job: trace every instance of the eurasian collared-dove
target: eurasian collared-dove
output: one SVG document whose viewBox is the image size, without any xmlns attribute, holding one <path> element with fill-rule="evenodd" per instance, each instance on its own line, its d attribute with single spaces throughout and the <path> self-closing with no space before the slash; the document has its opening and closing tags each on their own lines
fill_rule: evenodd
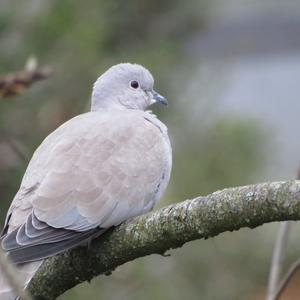
<svg viewBox="0 0 300 300">
<path fill-rule="evenodd" d="M 19 265 L 19 271 L 25 287 L 41 264 L 43 259 L 86 242 L 105 231 L 109 227 L 120 224 L 124 220 L 150 211 L 161 197 L 169 181 L 172 162 L 172 154 L 166 126 L 149 112 L 145 111 L 147 107 L 156 102 L 167 104 L 166 99 L 153 90 L 154 81 L 150 72 L 140 65 L 126 63 L 113 66 L 97 79 L 94 85 L 91 101 L 91 111 L 73 118 L 59 127 L 45 139 L 35 152 L 27 168 L 20 187 L 8 211 L 2 235 L 2 246 L 12 261 Z M 0 300 L 13 300 L 15 295 L 7 284 L 3 274 L 0 274 Z"/>
</svg>

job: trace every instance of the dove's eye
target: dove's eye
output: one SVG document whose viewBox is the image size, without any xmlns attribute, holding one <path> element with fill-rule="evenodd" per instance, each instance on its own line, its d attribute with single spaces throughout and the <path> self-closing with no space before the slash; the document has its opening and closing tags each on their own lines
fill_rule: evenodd
<svg viewBox="0 0 300 300">
<path fill-rule="evenodd" d="M 133 80 L 133 81 L 130 82 L 130 86 L 134 89 L 136 89 L 140 86 L 139 85 L 138 81 Z"/>
</svg>

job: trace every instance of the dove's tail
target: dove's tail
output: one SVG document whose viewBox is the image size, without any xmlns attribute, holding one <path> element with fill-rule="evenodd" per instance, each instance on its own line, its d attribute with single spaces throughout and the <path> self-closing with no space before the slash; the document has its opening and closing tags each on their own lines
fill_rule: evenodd
<svg viewBox="0 0 300 300">
<path fill-rule="evenodd" d="M 24 284 L 24 288 L 25 288 L 40 266 L 42 262 L 43 261 L 36 261 L 38 262 L 27 263 L 23 265 L 18 267 L 18 275 L 20 279 Z M 12 300 L 16 299 L 17 296 L 14 290 L 10 286 L 7 282 L 4 274 L 0 268 L 0 299 L 3 300 Z"/>
</svg>

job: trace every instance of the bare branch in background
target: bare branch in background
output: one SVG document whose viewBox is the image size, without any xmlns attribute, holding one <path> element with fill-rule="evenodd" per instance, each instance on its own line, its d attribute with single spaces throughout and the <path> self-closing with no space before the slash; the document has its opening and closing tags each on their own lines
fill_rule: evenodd
<svg viewBox="0 0 300 300">
<path fill-rule="evenodd" d="M 287 222 L 283 222 L 280 226 L 276 242 L 273 253 L 270 271 L 268 286 L 267 296 L 266 300 L 277 300 L 280 296 L 290 280 L 293 275 L 297 269 L 297 266 L 293 272 L 292 270 L 296 266 L 293 264 L 287 274 L 284 278 L 279 286 L 281 272 L 283 259 L 284 258 L 285 250 L 287 246 L 289 235 L 291 227 L 291 223 Z M 300 180 L 300 165 L 297 171 L 297 179 Z"/>
<path fill-rule="evenodd" d="M 37 60 L 34 58 L 29 58 L 25 66 L 24 70 L 9 74 L 0 76 L 0 97 L 3 98 L 22 93 L 25 90 L 32 84 L 37 81 L 44 79 L 50 76 L 52 73 L 51 69 L 47 67 L 40 68 L 37 64 Z M 30 300 L 32 299 L 28 292 L 24 290 L 24 286 L 23 282 L 19 278 L 18 271 L 9 261 L 6 255 L 0 246 L 0 267 L 2 275 L 13 289 L 18 296 L 20 300 Z M 18 155 L 21 160 L 26 162 L 28 161 L 28 157 L 18 144 L 18 143 L 8 137 L 6 140 L 11 149 Z"/>
<path fill-rule="evenodd" d="M 12 96 L 23 92 L 35 82 L 41 80 L 48 78 L 54 72 L 48 67 L 38 67 L 36 58 L 29 58 L 25 66 L 24 70 L 9 74 L 0 76 L 0 96 L 1 98 Z"/>
<path fill-rule="evenodd" d="M 279 299 L 282 294 L 284 290 L 285 289 L 295 273 L 299 270 L 300 266 L 300 259 L 299 259 L 293 263 L 280 284 L 278 290 L 277 288 L 276 295 L 271 299 L 275 300 L 279 300 Z"/>
<path fill-rule="evenodd" d="M 26 163 L 30 160 L 30 156 L 28 155 L 24 149 L 24 146 L 22 145 L 17 141 L 11 138 L 7 137 L 3 139 L 5 140 L 5 141 L 8 145 L 15 153 L 20 159 L 22 162 Z"/>
<path fill-rule="evenodd" d="M 283 222 L 280 226 L 279 232 L 277 238 L 273 253 L 269 279 L 267 296 L 267 300 L 273 300 L 277 299 L 278 294 L 277 296 L 278 284 L 279 284 L 282 267 L 282 263 L 287 245 L 290 230 L 290 226 L 291 226 L 290 222 Z"/>
<path fill-rule="evenodd" d="M 38 67 L 37 58 L 31 57 L 27 60 L 24 70 L 0 76 L 0 98 L 9 97 L 21 93 L 31 86 L 34 82 L 45 79 L 52 75 L 52 70 L 48 67 Z M 23 162 L 28 162 L 30 157 L 26 153 L 23 146 L 18 142 L 9 137 L 4 138 L 8 145 L 16 154 Z"/>
<path fill-rule="evenodd" d="M 20 281 L 18 276 L 18 272 L 14 266 L 9 262 L 7 257 L 6 256 L 1 247 L 0 248 L 0 267 L 2 274 L 0 275 L 4 276 L 7 281 L 19 297 L 20 300 L 30 300 L 32 299 L 29 294 L 25 289 L 24 291 L 23 282 Z"/>
<path fill-rule="evenodd" d="M 129 220 L 118 226 L 92 242 L 88 252 L 82 246 L 50 258 L 44 262 L 30 283 L 28 289 L 38 299 L 53 300 L 67 290 L 84 281 L 90 280 L 99 274 L 108 274 L 120 265 L 140 257 L 152 254 L 163 254 L 170 249 L 180 247 L 185 243 L 193 240 L 212 237 L 224 232 L 237 230 L 243 227 L 254 228 L 268 222 L 294 220 L 300 220 L 300 181 L 295 180 L 287 182 L 279 182 L 261 183 L 254 185 L 224 189 L 204 197 L 198 197 L 194 199 L 171 205 L 151 213 Z"/>
</svg>

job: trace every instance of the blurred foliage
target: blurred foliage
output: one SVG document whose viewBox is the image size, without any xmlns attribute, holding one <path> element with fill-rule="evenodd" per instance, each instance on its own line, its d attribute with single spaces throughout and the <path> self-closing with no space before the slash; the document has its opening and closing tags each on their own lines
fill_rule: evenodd
<svg viewBox="0 0 300 300">
<path fill-rule="evenodd" d="M 255 174 L 260 171 L 264 155 L 264 138 L 258 126 L 249 120 L 235 119 L 218 119 L 203 127 L 201 116 L 192 116 L 189 109 L 184 110 L 182 103 L 188 101 L 174 91 L 179 88 L 185 89 L 187 80 L 193 77 L 194 69 L 200 62 L 188 58 L 185 49 L 185 42 L 192 34 L 205 28 L 211 2 L 191 0 L 187 3 L 179 0 L 151 1 L 107 1 L 33 0 L 22 2 L 15 0 L 3 0 L 0 4 L 0 72 L 4 73 L 19 69 L 30 55 L 35 54 L 42 64 L 51 65 L 55 70 L 54 77 L 33 87 L 22 96 L 0 102 L 0 216 L 3 221 L 8 206 L 17 190 L 27 164 L 10 147 L 6 139 L 13 139 L 27 154 L 32 153 L 46 135 L 69 118 L 88 109 L 88 102 L 93 81 L 109 66 L 122 61 L 130 61 L 143 64 L 152 71 L 156 79 L 156 87 L 169 98 L 170 106 L 168 110 L 153 108 L 169 126 L 174 148 L 174 168 L 171 183 L 164 201 L 160 205 L 211 192 L 224 187 L 251 183 L 255 178 Z M 170 258 L 152 256 L 127 264 L 106 278 L 102 276 L 92 281 L 91 285 L 86 283 L 68 292 L 61 299 L 183 299 L 256 299 L 266 281 L 270 244 L 266 243 L 264 231 L 243 230 L 235 234 L 225 234 L 220 238 L 192 243 L 172 253 Z M 205 93 L 200 95 L 195 93 L 190 96 L 189 106 L 196 111 L 206 97 Z M 259 250 L 255 245 L 258 241 L 263 244 Z M 216 105 L 213 101 L 209 107 Z"/>
<path fill-rule="evenodd" d="M 196 128 L 187 136 L 185 136 L 185 145 L 190 145 L 184 148 L 184 153 L 175 153 L 175 161 L 173 177 L 174 183 L 174 193 L 179 201 L 187 197 L 193 197 L 200 194 L 202 195 L 214 192 L 215 190 L 237 185 L 243 185 L 250 184 L 253 178 L 253 171 L 258 170 L 263 160 L 262 149 L 257 148 L 257 145 L 263 145 L 263 137 L 253 122 L 234 119 L 223 119 L 218 121 L 212 126 L 208 128 L 204 132 Z M 193 141 L 189 141 L 192 135 Z"/>
</svg>

